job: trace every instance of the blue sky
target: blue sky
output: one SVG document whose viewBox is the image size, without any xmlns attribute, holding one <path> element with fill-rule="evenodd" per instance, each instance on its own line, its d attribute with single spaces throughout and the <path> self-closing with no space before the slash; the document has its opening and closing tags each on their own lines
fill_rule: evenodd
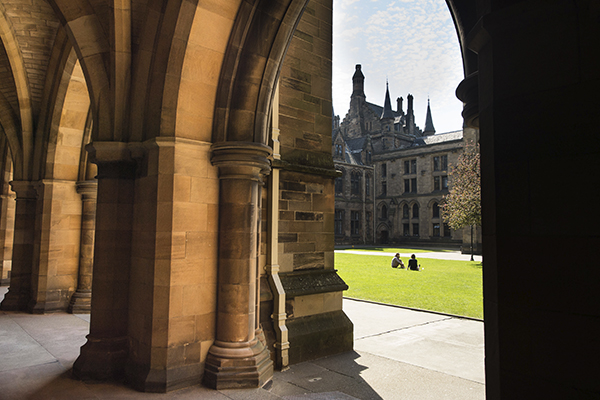
<svg viewBox="0 0 600 400">
<path fill-rule="evenodd" d="M 333 0 L 333 103 L 335 113 L 343 119 L 348 109 L 352 86 L 351 80 L 356 64 L 361 64 L 365 80 L 365 93 L 368 101 L 382 106 L 384 101 L 386 78 L 388 79 L 392 105 L 395 110 L 397 97 L 403 97 L 405 112 L 407 93 L 414 95 L 414 110 L 417 126 L 424 127 L 428 95 L 431 102 L 433 121 L 437 133 L 462 129 L 462 103 L 455 97 L 455 89 L 463 78 L 462 61 L 457 37 L 450 13 L 444 0 Z"/>
</svg>

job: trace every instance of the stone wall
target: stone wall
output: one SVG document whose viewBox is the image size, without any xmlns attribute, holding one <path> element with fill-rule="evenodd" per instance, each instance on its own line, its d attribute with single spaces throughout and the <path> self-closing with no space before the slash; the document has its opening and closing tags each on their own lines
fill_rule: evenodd
<svg viewBox="0 0 600 400">
<path fill-rule="evenodd" d="M 335 173 L 331 153 L 331 43 L 332 27 L 331 0 L 316 0 L 308 4 L 289 47 L 282 69 L 280 84 L 280 98 L 281 162 L 274 165 L 281 170 L 280 192 L 279 257 L 281 276 L 287 299 L 286 307 L 290 346 L 289 356 L 292 363 L 352 349 L 352 325 L 342 310 L 342 292 L 347 287 L 334 271 L 334 184 Z"/>
</svg>

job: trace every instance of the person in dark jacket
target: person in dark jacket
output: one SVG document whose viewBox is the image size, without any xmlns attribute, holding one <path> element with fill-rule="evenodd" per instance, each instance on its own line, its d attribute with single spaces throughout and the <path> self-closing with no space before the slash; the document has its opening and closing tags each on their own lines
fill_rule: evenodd
<svg viewBox="0 0 600 400">
<path fill-rule="evenodd" d="M 412 254 L 410 260 L 409 258 L 408 266 L 407 270 L 419 271 L 420 270 L 420 266 L 418 264 L 415 254 Z"/>
</svg>

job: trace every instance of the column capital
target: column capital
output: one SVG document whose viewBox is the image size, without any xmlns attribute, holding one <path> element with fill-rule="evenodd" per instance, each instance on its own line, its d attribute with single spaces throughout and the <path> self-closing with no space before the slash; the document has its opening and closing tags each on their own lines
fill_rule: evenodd
<svg viewBox="0 0 600 400">
<path fill-rule="evenodd" d="M 38 198 L 38 187 L 39 183 L 36 181 L 22 181 L 14 180 L 10 182 L 10 184 L 12 189 L 15 193 L 18 199 L 29 199 L 33 200 Z"/>
<path fill-rule="evenodd" d="M 254 177 L 258 178 L 259 174 L 268 174 L 270 171 L 270 163 L 269 158 L 272 154 L 271 147 L 258 143 L 252 142 L 222 142 L 211 145 L 211 163 L 219 168 L 220 179 L 243 177 L 250 178 Z"/>
<path fill-rule="evenodd" d="M 98 141 L 90 143 L 85 147 L 89 155 L 89 161 L 99 166 L 98 174 L 98 178 L 134 178 L 136 173 L 137 167 L 146 152 L 142 143 L 131 143 L 104 141 Z"/>
<path fill-rule="evenodd" d="M 78 193 L 82 195 L 82 200 L 91 200 L 97 198 L 97 190 L 98 184 L 97 180 L 93 179 L 94 180 L 78 181 L 76 185 L 77 194 Z"/>
</svg>

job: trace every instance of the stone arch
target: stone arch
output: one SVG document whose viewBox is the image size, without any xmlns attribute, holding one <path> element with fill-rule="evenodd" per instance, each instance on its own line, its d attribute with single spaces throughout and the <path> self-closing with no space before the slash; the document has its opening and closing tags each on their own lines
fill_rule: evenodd
<svg viewBox="0 0 600 400">
<path fill-rule="evenodd" d="M 214 23 L 198 22 L 204 14 L 213 12 L 210 6 L 199 5 L 197 0 L 186 1 L 182 0 L 173 1 L 157 0 L 149 5 L 149 11 L 140 35 L 142 41 L 139 46 L 146 52 L 151 53 L 151 57 L 138 57 L 132 67 L 131 97 L 132 109 L 136 112 L 132 115 L 131 128 L 131 140 L 141 141 L 157 137 L 181 137 L 194 138 L 194 129 L 188 125 L 181 129 L 177 127 L 180 122 L 180 100 L 190 103 L 194 108 L 202 105 L 189 94 L 191 88 L 187 88 L 188 97 L 182 95 L 186 90 L 184 78 L 187 74 L 188 82 L 193 70 L 202 75 L 202 70 L 194 69 L 195 65 L 205 65 L 221 57 L 192 57 L 195 53 L 188 48 L 191 43 L 198 43 L 198 38 L 193 36 L 195 32 L 204 31 L 204 38 L 211 37 L 206 46 L 213 44 L 217 35 L 205 33 L 214 27 Z M 203 90 L 201 100 L 207 101 L 212 95 Z"/>
<path fill-rule="evenodd" d="M 0 93 L 0 126 L 5 136 L 11 151 L 12 159 L 13 160 L 14 174 L 15 179 L 21 178 L 24 173 L 22 164 L 23 154 L 20 137 L 20 126 L 18 118 L 7 99 Z"/>
<path fill-rule="evenodd" d="M 14 111 L 4 96 L 0 96 L 0 108 L 3 112 L 0 116 L 0 122 L 8 139 L 13 157 L 15 179 L 21 179 L 28 174 L 27 167 L 29 160 L 28 154 L 33 144 L 33 131 L 34 127 L 31 96 L 29 89 L 29 83 L 22 54 L 11 23 L 6 17 L 4 5 L 0 4 L 0 38 L 7 54 L 14 79 L 15 88 L 18 100 L 18 111 Z"/>
<path fill-rule="evenodd" d="M 123 100 L 118 93 L 112 93 L 111 89 L 109 72 L 111 68 L 110 44 L 105 28 L 95 10 L 88 0 L 48 0 L 66 32 L 80 62 L 88 86 L 94 122 L 93 139 L 109 141 L 123 139 L 123 131 L 120 126 L 115 126 L 115 117 L 111 97 L 115 97 L 118 109 L 124 108 Z"/>
<path fill-rule="evenodd" d="M 46 146 L 47 150 L 44 155 L 45 162 L 41 176 L 47 178 L 77 181 L 83 173 L 79 170 L 86 167 L 80 164 L 81 154 L 85 145 L 89 142 L 89 137 L 85 140 L 86 126 L 90 109 L 90 101 L 86 83 L 81 66 L 76 57 L 75 53 L 71 51 L 64 69 L 59 92 L 56 97 L 54 114 L 49 129 Z"/>
<path fill-rule="evenodd" d="M 229 141 L 250 142 L 266 145 L 268 138 L 267 129 L 269 125 L 275 86 L 285 53 L 308 0 L 289 0 L 278 7 L 273 7 L 269 1 L 261 0 L 252 4 L 244 2 L 242 3 L 234 24 L 225 55 L 220 77 L 215 110 L 213 142 L 217 143 Z"/>
</svg>

